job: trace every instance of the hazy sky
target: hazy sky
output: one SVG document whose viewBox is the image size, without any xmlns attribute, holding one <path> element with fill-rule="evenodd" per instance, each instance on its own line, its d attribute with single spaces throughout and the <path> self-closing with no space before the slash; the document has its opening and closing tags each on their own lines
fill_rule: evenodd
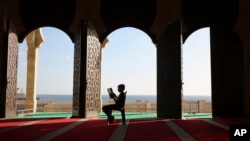
<svg viewBox="0 0 250 141">
<path fill-rule="evenodd" d="M 131 94 L 156 94 L 156 48 L 149 36 L 140 30 L 133 28 L 122 28 L 113 32 L 108 36 L 109 42 L 102 51 L 102 77 L 101 94 L 107 94 L 106 88 L 111 87 L 116 90 L 118 84 L 122 83 L 126 84 L 126 90 Z M 38 61 L 37 84 L 37 94 L 72 94 L 73 88 L 73 67 L 74 45 L 65 33 L 55 28 L 45 27 L 47 28 L 42 28 L 43 35 L 45 39 L 45 42 L 41 48 L 39 48 Z M 210 76 L 210 52 L 209 29 L 205 28 L 197 31 L 190 36 L 183 45 L 183 93 L 186 95 L 210 95 L 211 91 Z M 27 47 L 26 40 L 19 45 L 18 72 L 18 81 L 17 86 L 25 92 L 26 88 Z"/>
</svg>

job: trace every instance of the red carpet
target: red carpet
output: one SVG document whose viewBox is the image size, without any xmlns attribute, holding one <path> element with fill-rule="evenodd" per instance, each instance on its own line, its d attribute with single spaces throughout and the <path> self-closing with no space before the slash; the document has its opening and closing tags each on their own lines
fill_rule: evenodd
<svg viewBox="0 0 250 141">
<path fill-rule="evenodd" d="M 250 122 L 248 121 L 243 120 L 239 119 L 228 119 L 222 118 L 224 119 L 219 118 L 215 118 L 212 120 L 217 122 L 228 126 L 233 125 L 250 125 Z"/>
<path fill-rule="evenodd" d="M 26 126 L 9 131 L 1 133 L 0 134 L 0 139 L 4 141 L 31 141 L 36 139 L 40 137 L 56 130 L 74 122 L 80 119 L 48 119 L 32 125 Z"/>
<path fill-rule="evenodd" d="M 106 119 L 91 119 L 63 134 L 59 136 L 54 138 L 52 141 L 108 141 L 111 136 L 116 128 L 117 128 L 118 124 L 121 121 L 119 120 L 115 120 L 113 124 L 107 126 Z"/>
<path fill-rule="evenodd" d="M 56 141 L 108 141 L 113 134 L 114 133 L 118 133 L 115 135 L 120 135 L 119 132 L 115 132 L 116 129 L 123 129 L 121 130 L 124 134 L 124 141 L 166 141 L 164 140 L 173 141 L 179 141 L 180 139 L 175 132 L 170 129 L 167 124 L 163 120 L 141 119 L 134 119 L 129 122 L 127 126 L 120 125 L 120 119 L 115 120 L 113 124 L 107 126 L 106 119 L 101 119 L 97 118 L 89 119 L 84 122 L 77 122 L 79 118 L 66 119 L 59 118 L 55 119 L 45 119 L 34 124 L 30 125 L 22 126 L 17 126 L 19 125 L 33 121 L 39 120 L 41 119 L 26 119 L 0 120 L 0 141 L 32 141 L 41 137 L 43 137 L 52 133 L 54 135 L 58 135 L 51 140 Z M 212 124 L 200 119 L 190 119 L 186 120 L 172 119 L 173 122 L 189 134 L 194 138 L 200 141 L 229 141 L 229 131 Z M 227 119 L 211 119 L 212 121 L 220 123 L 224 125 L 248 124 L 249 122 L 243 120 Z M 75 122 L 80 123 L 75 125 L 71 128 L 63 128 Z M 54 134 L 53 131 L 60 131 L 60 129 L 68 129 L 68 130 Z M 119 124 L 119 126 L 123 128 L 117 128 Z M 10 130 L 4 130 L 6 129 L 12 129 Z"/>
<path fill-rule="evenodd" d="M 195 138 L 200 141 L 229 141 L 229 133 L 228 131 L 214 125 L 208 123 L 204 121 L 197 119 L 191 119 L 187 120 L 173 120 L 176 124 L 182 128 L 191 135 Z"/>
<path fill-rule="evenodd" d="M 31 121 L 35 121 L 35 119 L 7 119 L 5 120 L 0 120 L 0 130 L 5 129 L 11 127 L 17 126 L 22 124 L 27 123 Z"/>
<path fill-rule="evenodd" d="M 127 133 L 125 136 L 124 141 L 180 141 L 180 139 L 162 120 L 131 120 L 128 126 Z"/>
</svg>

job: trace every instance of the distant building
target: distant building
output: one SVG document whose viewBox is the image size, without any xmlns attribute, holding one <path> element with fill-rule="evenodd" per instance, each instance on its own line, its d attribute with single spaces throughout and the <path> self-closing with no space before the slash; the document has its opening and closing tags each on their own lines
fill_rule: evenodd
<svg viewBox="0 0 250 141">
<path fill-rule="evenodd" d="M 55 102 L 50 100 L 46 101 L 39 101 L 39 97 L 38 99 L 37 104 L 37 112 L 72 112 L 72 102 Z M 126 102 L 125 106 L 126 112 L 143 113 L 156 113 L 157 111 L 157 103 L 155 102 L 150 101 L 146 100 L 145 101 L 139 100 L 137 100 L 133 102 Z M 211 104 L 212 103 L 205 100 L 189 101 L 183 100 L 182 103 L 182 109 L 183 113 L 212 113 Z M 29 112 L 29 109 L 25 109 L 25 94 L 17 94 L 17 113 L 20 114 L 25 114 Z M 109 100 L 111 101 L 103 102 L 102 105 L 106 105 L 114 103 L 114 100 Z"/>
</svg>

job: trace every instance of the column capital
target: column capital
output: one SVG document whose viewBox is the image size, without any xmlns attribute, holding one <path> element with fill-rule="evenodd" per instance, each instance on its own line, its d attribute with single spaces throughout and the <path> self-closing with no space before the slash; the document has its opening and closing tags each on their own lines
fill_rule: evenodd
<svg viewBox="0 0 250 141">
<path fill-rule="evenodd" d="M 105 48 L 108 42 L 109 42 L 108 38 L 105 38 L 101 44 L 101 48 Z"/>
<path fill-rule="evenodd" d="M 44 39 L 41 28 L 39 28 L 35 30 L 28 34 L 26 38 L 27 44 L 29 49 L 30 48 L 37 48 L 41 47 L 45 40 Z"/>
</svg>

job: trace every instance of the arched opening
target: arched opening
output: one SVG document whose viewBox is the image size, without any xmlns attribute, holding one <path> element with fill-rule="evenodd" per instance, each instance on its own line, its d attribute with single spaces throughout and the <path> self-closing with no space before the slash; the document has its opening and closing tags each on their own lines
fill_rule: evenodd
<svg viewBox="0 0 250 141">
<path fill-rule="evenodd" d="M 55 114 L 52 116 L 71 116 L 72 110 L 72 106 L 73 74 L 73 57 L 74 45 L 71 41 L 69 37 L 62 31 L 56 28 L 48 27 L 42 27 L 41 30 L 45 41 L 44 42 L 41 47 L 37 49 L 37 66 L 36 79 L 34 89 L 37 95 L 36 97 L 37 101 L 37 107 L 36 112 L 58 112 Z M 27 69 L 28 53 L 27 55 L 29 49 L 27 44 L 27 40 L 23 40 L 25 41 L 19 45 L 18 69 L 18 73 L 17 86 L 19 88 L 18 93 L 21 94 L 26 94 L 27 90 Z M 24 101 L 19 100 L 21 101 L 17 100 L 17 110 L 25 110 Z M 22 97 L 24 96 L 18 95 Z"/>
<path fill-rule="evenodd" d="M 122 83 L 126 85 L 127 96 L 126 99 L 125 110 L 128 119 L 131 115 L 137 114 L 137 116 L 145 116 L 147 115 L 156 117 L 156 48 L 149 36 L 140 30 L 134 28 L 128 27 L 124 27 L 126 28 L 121 28 L 111 33 L 108 37 L 109 43 L 102 50 L 102 74 L 101 83 L 102 105 L 113 103 L 113 100 L 109 98 L 107 88 L 112 87 L 115 93 L 118 95 L 117 86 Z M 101 112 L 101 116 L 105 116 L 105 114 Z M 120 116 L 120 113 L 117 114 Z"/>
<path fill-rule="evenodd" d="M 182 109 L 184 113 L 184 118 L 185 116 L 200 117 L 204 116 L 207 117 L 211 117 L 212 110 L 211 91 L 211 74 L 210 51 L 210 28 L 202 28 L 191 34 L 185 42 L 183 46 L 183 94 Z"/>
</svg>

